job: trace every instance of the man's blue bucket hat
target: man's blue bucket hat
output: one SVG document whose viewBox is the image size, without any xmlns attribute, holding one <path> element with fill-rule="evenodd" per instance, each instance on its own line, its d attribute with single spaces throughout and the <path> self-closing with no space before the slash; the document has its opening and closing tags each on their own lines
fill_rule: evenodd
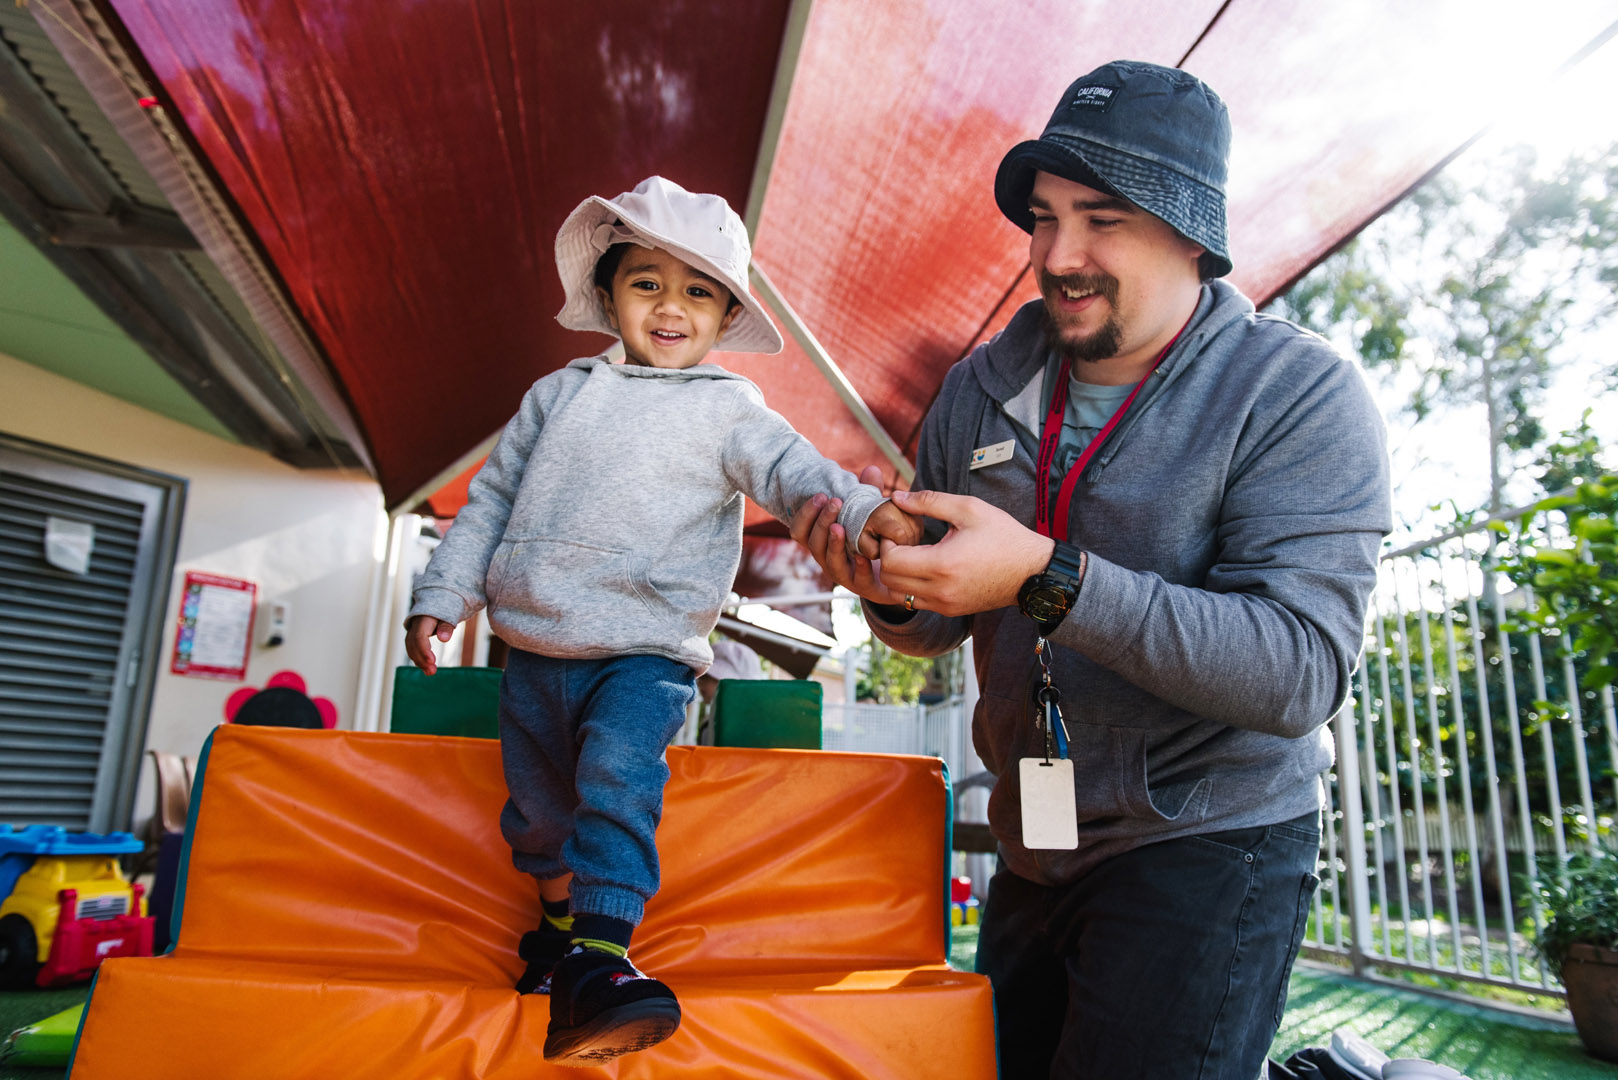
<svg viewBox="0 0 1618 1080">
<path fill-rule="evenodd" d="M 1198 78 L 1181 70 L 1138 61 L 1113 61 L 1078 79 L 1066 91 L 1039 139 L 1015 145 L 1002 159 L 995 181 L 995 199 L 1004 216 L 1026 232 L 1032 232 L 1033 218 L 1027 203 L 1038 170 L 1121 196 L 1167 223 L 1183 236 L 1206 249 L 1199 268 L 1204 279 L 1223 276 L 1232 270 L 1227 241 L 1225 188 L 1231 131 L 1228 113 L 1222 100 Z"/>
</svg>

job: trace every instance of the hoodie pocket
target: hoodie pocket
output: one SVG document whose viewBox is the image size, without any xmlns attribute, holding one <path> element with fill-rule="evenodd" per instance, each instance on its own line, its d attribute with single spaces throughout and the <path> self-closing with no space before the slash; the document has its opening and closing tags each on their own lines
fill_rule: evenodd
<svg viewBox="0 0 1618 1080">
<path fill-rule="evenodd" d="M 631 591 L 651 615 L 665 625 L 678 626 L 682 620 L 682 611 L 677 599 L 688 599 L 689 589 L 683 591 L 679 585 L 671 585 L 668 581 L 661 584 L 653 581 L 651 560 L 643 556 L 629 555 L 626 562 L 627 580 Z"/>
<path fill-rule="evenodd" d="M 1178 822 L 1184 824 L 1200 822 L 1206 815 L 1212 784 L 1208 778 L 1194 778 L 1150 787 L 1147 780 L 1145 733 L 1136 729 L 1097 725 L 1073 725 L 1071 733 L 1080 822 L 1124 816 L 1152 823 Z"/>
<path fill-rule="evenodd" d="M 645 561 L 624 550 L 564 540 L 534 538 L 502 544 L 490 566 L 491 615 L 532 638 L 558 642 L 589 642 L 608 648 L 626 647 L 645 637 L 646 616 L 660 614 L 645 597 Z"/>
<path fill-rule="evenodd" d="M 1013 698 L 987 691 L 980 695 L 972 727 L 974 749 L 990 773 L 999 776 L 1007 775 L 1006 760 L 1027 753 L 1034 742 L 1031 711 L 1020 698 Z M 1028 731 L 1020 730 L 1023 724 L 1028 724 Z M 1008 771 L 1014 776 L 1017 770 L 1013 768 Z M 1000 755 L 1003 750 L 1007 756 L 1004 760 Z"/>
<path fill-rule="evenodd" d="M 519 545 L 509 541 L 501 541 L 498 545 L 489 565 L 484 584 L 484 594 L 487 607 L 494 607 L 499 601 L 502 586 L 512 564 L 513 553 Z"/>
<path fill-rule="evenodd" d="M 1178 779 L 1152 787 L 1147 782 L 1146 732 L 1139 729 L 1068 721 L 1069 755 L 1073 761 L 1077 818 L 1081 825 L 1131 819 L 1158 824 L 1194 824 L 1205 820 L 1212 791 L 1212 781 L 1204 776 Z M 1002 798 L 1012 797 L 1019 758 L 1040 756 L 1044 751 L 1030 696 L 1020 694 L 1012 697 L 985 691 L 980 697 L 973 727 L 974 743 L 980 757 L 1006 790 Z"/>
</svg>

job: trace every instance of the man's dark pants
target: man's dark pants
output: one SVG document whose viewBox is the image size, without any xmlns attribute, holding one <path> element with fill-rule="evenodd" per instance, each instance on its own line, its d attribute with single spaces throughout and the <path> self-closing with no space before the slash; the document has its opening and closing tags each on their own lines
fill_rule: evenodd
<svg viewBox="0 0 1618 1080">
<path fill-rule="evenodd" d="M 1288 823 L 1157 842 L 1107 860 L 1071 887 L 1039 886 L 1000 867 L 991 881 L 977 956 L 977 970 L 989 976 L 994 989 L 1001 1080 L 1256 1080 L 1285 1009 L 1287 980 L 1301 942 L 1314 890 L 1320 827 L 1315 814 Z"/>
</svg>

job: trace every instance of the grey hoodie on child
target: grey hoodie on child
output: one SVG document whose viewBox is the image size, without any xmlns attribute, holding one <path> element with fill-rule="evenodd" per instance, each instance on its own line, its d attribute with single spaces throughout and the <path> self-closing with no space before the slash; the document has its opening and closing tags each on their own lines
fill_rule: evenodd
<svg viewBox="0 0 1618 1080">
<path fill-rule="evenodd" d="M 595 357 L 576 361 L 534 383 L 469 488 L 469 499 L 415 586 L 408 619 L 421 614 L 458 624 L 487 604 L 492 630 L 513 647 L 557 658 L 595 658 L 636 653 L 660 654 L 704 672 L 714 659 L 707 640 L 734 580 L 741 558 L 744 494 L 784 522 L 812 495 L 827 492 L 845 503 L 839 519 L 852 543 L 884 496 L 821 455 L 765 402 L 751 381 L 707 363 L 679 370 L 623 365 Z"/>
</svg>

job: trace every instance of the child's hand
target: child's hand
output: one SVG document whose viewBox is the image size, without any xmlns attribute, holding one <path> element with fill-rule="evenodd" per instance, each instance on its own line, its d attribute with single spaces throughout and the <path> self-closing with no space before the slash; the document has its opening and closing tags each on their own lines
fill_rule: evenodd
<svg viewBox="0 0 1618 1080">
<path fill-rule="evenodd" d="M 420 614 L 410 619 L 406 629 L 406 650 L 408 658 L 427 675 L 435 674 L 437 662 L 429 640 L 435 636 L 442 642 L 449 641 L 455 629 L 455 624 Z"/>
<path fill-rule="evenodd" d="M 922 520 L 901 510 L 892 502 L 884 502 L 870 515 L 858 540 L 857 546 L 860 554 L 869 559 L 876 559 L 882 550 L 880 541 L 887 540 L 899 545 L 915 545 L 923 539 Z"/>
</svg>

